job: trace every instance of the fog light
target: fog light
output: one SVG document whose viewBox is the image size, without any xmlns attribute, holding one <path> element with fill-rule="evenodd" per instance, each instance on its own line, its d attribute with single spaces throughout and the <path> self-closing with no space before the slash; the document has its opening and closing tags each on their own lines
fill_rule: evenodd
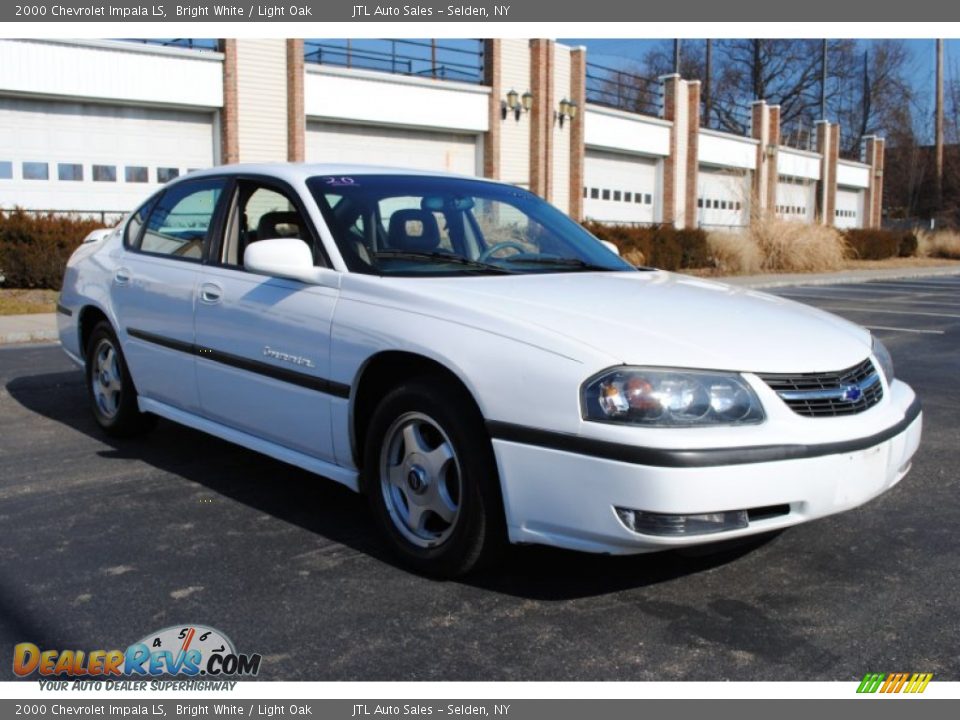
<svg viewBox="0 0 960 720">
<path fill-rule="evenodd" d="M 653 513 L 616 507 L 615 510 L 620 520 L 628 529 L 641 534 L 664 536 L 676 536 L 703 535 L 748 527 L 748 515 L 746 510 L 742 510 L 700 514 L 682 515 Z"/>
</svg>

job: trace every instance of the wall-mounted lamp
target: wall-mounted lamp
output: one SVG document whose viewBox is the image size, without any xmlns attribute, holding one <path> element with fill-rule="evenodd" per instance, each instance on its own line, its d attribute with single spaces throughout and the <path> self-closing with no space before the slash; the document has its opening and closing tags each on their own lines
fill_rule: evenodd
<svg viewBox="0 0 960 720">
<path fill-rule="evenodd" d="M 768 144 L 765 149 L 766 155 L 767 158 L 771 158 L 775 157 L 777 150 L 777 146 L 773 144 Z"/>
<path fill-rule="evenodd" d="M 554 119 L 559 122 L 560 127 L 562 128 L 566 119 L 570 119 L 572 121 L 576 116 L 578 105 L 575 101 L 564 98 L 560 101 L 558 110 L 554 112 Z"/>
<path fill-rule="evenodd" d="M 505 100 L 501 100 L 501 113 L 502 119 L 506 119 L 508 113 L 513 112 L 516 121 L 519 121 L 522 113 L 529 112 L 532 106 L 533 98 L 533 94 L 528 90 L 521 96 L 512 88 L 507 94 Z"/>
<path fill-rule="evenodd" d="M 881 169 L 876 169 L 874 173 L 874 175 L 877 179 L 881 179 L 883 176 L 883 170 Z"/>
</svg>

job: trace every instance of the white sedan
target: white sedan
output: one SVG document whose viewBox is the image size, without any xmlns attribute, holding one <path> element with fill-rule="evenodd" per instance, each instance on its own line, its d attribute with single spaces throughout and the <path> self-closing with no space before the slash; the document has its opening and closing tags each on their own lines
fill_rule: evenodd
<svg viewBox="0 0 960 720">
<path fill-rule="evenodd" d="M 921 437 L 921 407 L 911 388 L 895 378 L 890 355 L 869 332 L 835 316 L 768 295 L 628 264 L 565 215 L 526 190 L 480 179 L 367 167 L 308 165 L 239 165 L 195 173 L 164 186 L 131 215 L 118 232 L 79 248 L 68 263 L 58 308 L 60 338 L 67 355 L 84 367 L 93 414 L 104 431 L 121 436 L 144 431 L 158 415 L 299 466 L 366 494 L 382 532 L 402 559 L 420 571 L 447 576 L 464 573 L 508 542 L 545 544 L 598 553 L 649 552 L 772 531 L 855 507 L 888 490 L 906 474 Z"/>
</svg>

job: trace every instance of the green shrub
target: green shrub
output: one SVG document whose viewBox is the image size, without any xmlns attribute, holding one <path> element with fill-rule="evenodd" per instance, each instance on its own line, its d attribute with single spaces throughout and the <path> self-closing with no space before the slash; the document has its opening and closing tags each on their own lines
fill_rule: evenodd
<svg viewBox="0 0 960 720">
<path fill-rule="evenodd" d="M 19 288 L 59 289 L 61 283 L 66 262 L 73 251 L 92 230 L 104 226 L 97 220 L 51 214 L 38 215 L 16 208 L 10 211 L 0 210 L 0 271 L 5 277 L 4 288 Z"/>
<path fill-rule="evenodd" d="M 606 240 L 615 243 L 624 259 L 636 265 L 646 265 L 666 270 L 706 267 L 710 261 L 710 254 L 707 244 L 706 233 L 699 229 L 687 229 L 679 230 L 668 227 L 644 227 L 625 225 L 607 225 L 588 220 L 583 226 L 601 240 Z"/>
<path fill-rule="evenodd" d="M 911 233 L 901 231 L 877 229 L 849 229 L 843 233 L 848 246 L 850 257 L 863 260 L 879 260 L 897 257 L 908 257 L 916 254 L 918 242 L 916 236 Z"/>
</svg>

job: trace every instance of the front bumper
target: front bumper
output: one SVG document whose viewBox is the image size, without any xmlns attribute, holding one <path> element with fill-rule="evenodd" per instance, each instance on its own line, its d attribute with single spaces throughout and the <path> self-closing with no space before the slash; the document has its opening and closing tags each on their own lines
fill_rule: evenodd
<svg viewBox="0 0 960 720">
<path fill-rule="evenodd" d="M 501 478 L 510 542 L 545 544 L 583 551 L 619 554 L 642 553 L 720 541 L 783 528 L 857 507 L 893 487 L 906 475 L 921 438 L 922 415 L 917 404 L 904 409 L 905 417 L 874 444 L 851 451 L 838 443 L 829 454 L 810 453 L 815 455 L 730 465 L 728 452 L 724 464 L 688 466 L 647 465 L 623 452 L 616 459 L 581 453 L 574 442 L 566 449 L 494 437 L 493 444 Z M 617 516 L 614 507 L 669 514 L 696 514 L 761 508 L 788 505 L 786 513 L 751 521 L 745 528 L 704 535 L 666 536 L 644 535 L 628 529 Z"/>
</svg>

